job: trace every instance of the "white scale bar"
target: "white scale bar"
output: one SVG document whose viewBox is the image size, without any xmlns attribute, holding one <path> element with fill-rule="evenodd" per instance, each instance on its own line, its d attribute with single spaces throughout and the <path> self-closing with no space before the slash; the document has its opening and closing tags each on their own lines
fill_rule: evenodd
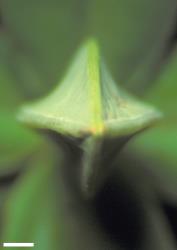
<svg viewBox="0 0 177 250">
<path fill-rule="evenodd" d="M 34 247 L 34 243 L 3 243 L 3 247 Z"/>
</svg>

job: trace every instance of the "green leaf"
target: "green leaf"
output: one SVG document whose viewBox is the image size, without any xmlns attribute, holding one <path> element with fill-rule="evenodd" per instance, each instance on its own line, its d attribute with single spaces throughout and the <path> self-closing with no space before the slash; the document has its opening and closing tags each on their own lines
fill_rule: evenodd
<svg viewBox="0 0 177 250">
<path fill-rule="evenodd" d="M 91 35 L 97 36 L 103 48 L 103 52 L 116 79 L 130 88 L 136 88 L 137 92 L 144 89 L 144 85 L 148 82 L 156 72 L 156 68 L 166 47 L 167 41 L 171 35 L 171 31 L 176 19 L 176 10 L 177 4 L 175 0 L 149 0 L 151 1 L 142 0 L 126 1 L 122 0 L 116 1 L 112 0 L 108 2 L 104 0 L 89 1 L 67 0 L 58 1 L 54 0 L 46 1 L 42 4 L 38 1 L 33 0 L 29 1 L 17 0 L 15 2 L 10 0 L 2 0 L 1 3 L 3 24 L 3 28 L 7 36 L 13 44 L 13 49 L 11 52 L 11 63 L 18 80 L 24 86 L 27 94 L 36 95 L 46 93 L 61 75 L 67 64 L 68 60 L 80 41 L 86 36 Z M 32 80 L 31 84 L 29 84 L 28 75 Z"/>
<path fill-rule="evenodd" d="M 29 158 L 35 151 L 39 146 L 41 144 L 42 140 L 40 140 L 38 136 L 24 128 L 17 122 L 14 114 L 6 112 L 1 112 L 0 115 L 0 122 L 1 126 L 0 131 L 0 175 L 4 175 L 17 170 L 25 165 L 25 163 Z"/>
<path fill-rule="evenodd" d="M 116 182 L 116 186 L 112 189 L 109 198 L 108 197 L 111 212 L 111 216 L 113 216 L 112 211 L 116 203 L 112 198 L 112 193 L 116 192 L 118 211 L 122 203 L 125 203 L 128 207 L 127 217 L 124 213 L 124 223 L 127 218 L 127 222 L 123 226 L 127 225 L 127 232 L 134 220 L 135 219 L 136 230 L 131 230 L 131 235 L 137 231 L 139 239 L 137 246 L 133 249 L 154 250 L 167 250 L 165 249 L 176 250 L 176 240 L 169 221 L 162 206 L 162 202 L 171 201 L 172 196 L 170 195 L 169 200 L 165 200 L 157 190 L 159 191 L 159 184 L 164 186 L 167 191 L 166 182 L 161 183 L 161 176 L 154 175 L 151 171 L 147 169 L 149 165 L 154 166 L 155 164 L 153 160 L 143 157 L 142 158 L 138 151 L 137 154 L 128 151 L 126 146 L 119 154 L 116 161 L 114 162 L 115 168 L 110 185 Z M 102 199 L 106 200 L 106 195 L 104 195 Z M 130 215 L 133 219 L 128 219 Z M 176 193 L 176 188 L 173 192 Z M 132 198 L 132 204 L 130 203 Z M 126 205 L 124 210 L 126 211 Z"/>
<path fill-rule="evenodd" d="M 48 156 L 45 157 L 43 153 L 36 161 L 31 162 L 31 167 L 20 178 L 13 188 L 4 207 L 4 227 L 2 239 L 3 242 L 35 242 L 35 249 L 42 250 L 46 250 L 51 249 L 56 250 L 60 249 L 61 250 L 70 249 L 74 250 L 83 249 L 94 249 L 101 250 L 105 248 L 108 249 L 119 249 L 119 246 L 110 240 L 106 235 L 104 231 L 98 223 L 90 205 L 86 202 L 84 202 L 72 187 L 62 177 L 61 172 L 61 161 L 56 162 L 55 155 L 47 150 Z"/>
<path fill-rule="evenodd" d="M 10 70 L 10 53 L 12 50 L 12 45 L 8 38 L 1 31 L 0 46 L 0 109 L 0 170 L 0 176 L 8 174 L 18 170 L 26 165 L 26 163 L 29 158 L 35 151 L 41 142 L 38 136 L 21 126 L 16 120 L 16 116 L 15 114 L 17 106 L 24 101 L 23 92 L 12 70 Z"/>
<path fill-rule="evenodd" d="M 10 54 L 12 50 L 10 41 L 9 40 L 4 33 L 0 29 L 0 110 L 4 110 L 11 111 L 15 109 L 18 104 L 22 101 L 23 101 L 23 96 L 20 88 L 18 88 L 18 82 L 17 82 L 12 70 L 10 70 L 11 58 Z"/>
<path fill-rule="evenodd" d="M 121 0 L 116 1 L 114 0 L 109 1 L 103 0 L 90 1 L 88 15 L 89 20 L 88 25 L 90 33 L 97 36 L 103 48 L 104 55 L 105 55 L 113 73 L 117 81 L 119 81 L 130 89 L 136 90 L 136 92 L 145 92 L 146 83 L 149 87 L 152 78 L 157 72 L 157 68 L 162 57 L 173 28 L 176 22 L 176 14 L 177 2 L 174 0 L 148 0 L 150 1 L 142 0 L 127 1 Z"/>
<path fill-rule="evenodd" d="M 0 63 L 0 110 L 4 110 L 11 111 L 15 109 L 15 108 L 23 99 L 20 92 L 16 87 L 14 83 L 15 83 L 15 81 L 9 71 L 6 65 L 1 65 Z"/>
<path fill-rule="evenodd" d="M 162 184 L 166 189 L 170 188 L 175 195 L 174 188 L 176 191 L 177 169 L 177 156 L 176 152 L 177 144 L 177 112 L 176 114 L 177 100 L 176 96 L 177 90 L 177 50 L 173 56 L 164 69 L 160 77 L 156 81 L 154 86 L 151 90 L 147 95 L 146 99 L 161 109 L 164 113 L 164 120 L 161 126 L 152 129 L 138 137 L 129 145 L 132 151 L 136 150 L 140 154 L 142 158 L 145 157 L 156 163 L 151 165 L 153 165 L 153 170 L 160 176 L 164 183 Z"/>
<path fill-rule="evenodd" d="M 49 162 L 47 160 L 47 164 L 40 163 L 40 161 L 36 161 L 36 162 L 18 182 L 14 187 L 12 192 L 6 205 L 5 212 L 5 224 L 2 237 L 4 241 L 19 242 L 35 242 L 35 249 L 48 249 L 53 246 L 52 250 L 53 249 L 57 249 L 55 245 L 57 236 L 56 233 L 61 233 L 61 229 L 56 231 L 57 216 L 56 215 L 56 202 L 55 192 L 51 184 L 54 180 L 51 177 L 51 173 L 53 169 Z"/>
<path fill-rule="evenodd" d="M 7 0 L 1 2 L 3 29 L 8 39 L 11 41 L 12 47 L 10 54 L 11 71 L 13 71 L 19 84 L 27 97 L 35 97 L 45 93 L 52 87 L 65 68 L 73 51 L 78 45 L 78 43 L 82 37 L 86 32 L 83 28 L 85 24 L 87 5 L 85 1 L 58 1 L 52 0 L 43 2 L 34 0 L 30 1 L 17 0 L 15 3 Z"/>
<path fill-rule="evenodd" d="M 174 124 L 177 122 L 177 114 L 175 108 L 177 104 L 176 91 L 177 93 L 177 83 L 176 85 L 177 79 L 177 46 L 170 59 L 163 68 L 163 70 L 156 81 L 154 82 L 154 86 L 150 89 L 146 95 L 146 99 L 150 101 L 160 108 L 165 114 L 166 118 L 166 122 L 170 122 Z"/>
</svg>

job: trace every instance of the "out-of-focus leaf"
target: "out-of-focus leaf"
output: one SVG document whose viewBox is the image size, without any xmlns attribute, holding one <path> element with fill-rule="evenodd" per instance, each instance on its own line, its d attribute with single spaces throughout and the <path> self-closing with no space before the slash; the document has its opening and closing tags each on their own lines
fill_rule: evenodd
<svg viewBox="0 0 177 250">
<path fill-rule="evenodd" d="M 153 158 L 162 162 L 161 167 L 163 171 L 164 166 L 166 170 L 166 171 L 171 172 L 172 170 L 172 177 L 174 174 L 177 178 L 177 157 L 176 153 L 177 143 L 177 126 L 174 124 L 173 126 L 169 124 L 164 124 L 164 125 L 157 128 L 152 129 L 152 131 L 149 131 L 142 135 L 134 141 L 136 146 L 137 145 L 140 149 L 140 151 L 143 155 L 144 156 L 148 155 Z"/>
<path fill-rule="evenodd" d="M 11 44 L 5 35 L 0 31 L 0 110 L 14 110 L 17 104 L 18 104 L 23 100 L 23 96 L 20 88 L 18 88 L 18 84 L 15 77 L 9 67 L 10 61 Z"/>
<path fill-rule="evenodd" d="M 167 40 L 170 35 L 176 16 L 177 4 L 176 0 L 152 0 L 148 1 L 144 0 L 127 1 L 121 0 L 117 1 L 113 0 L 109 1 L 98 0 L 94 1 L 66 0 L 59 1 L 53 0 L 43 2 L 33 0 L 29 1 L 19 0 L 14 1 L 8 0 L 1 0 L 3 26 L 6 34 L 12 43 L 11 60 L 12 67 L 19 81 L 21 81 L 26 93 L 32 96 L 42 94 L 48 90 L 58 79 L 62 75 L 69 58 L 81 39 L 91 34 L 99 38 L 103 48 L 103 51 L 108 60 L 115 77 L 123 83 L 132 88 L 136 87 L 137 91 L 140 91 L 141 87 L 151 79 L 158 63 L 166 46 Z M 28 76 L 34 83 L 29 84 Z"/>
<path fill-rule="evenodd" d="M 172 59 L 166 67 L 164 71 L 151 90 L 152 91 L 148 93 L 147 98 L 152 103 L 158 107 L 164 114 L 164 120 L 160 127 L 155 128 L 146 133 L 142 134 L 141 138 L 137 138 L 137 144 L 141 142 L 143 147 L 142 150 L 148 152 L 156 156 L 163 161 L 163 160 L 167 159 L 167 162 L 172 162 L 169 164 L 174 166 L 174 170 L 177 175 L 177 156 L 176 152 L 177 142 L 177 114 L 176 110 L 177 106 L 177 100 L 176 96 L 177 90 L 177 50 Z M 169 171 L 171 166 L 168 166 Z"/>
<path fill-rule="evenodd" d="M 7 173 L 15 171 L 23 165 L 26 158 L 27 159 L 33 153 L 40 144 L 40 140 L 38 136 L 24 128 L 17 122 L 15 117 L 16 116 L 11 113 L 5 112 L 0 112 L 0 125 L 1 123 L 0 130 L 0 175 L 7 174 Z"/>
<path fill-rule="evenodd" d="M 152 165 L 154 169 L 161 177 L 163 181 L 165 178 L 168 184 L 166 186 L 164 181 L 164 186 L 174 188 L 176 189 L 177 181 L 177 155 L 176 151 L 177 147 L 177 111 L 176 113 L 177 105 L 177 100 L 176 96 L 177 90 L 177 50 L 173 57 L 164 70 L 164 71 L 160 77 L 155 83 L 154 87 L 147 95 L 147 99 L 152 103 L 158 107 L 163 112 L 164 110 L 164 120 L 161 125 L 157 127 L 152 129 L 145 133 L 143 133 L 133 141 L 129 145 L 132 150 L 136 150 L 142 157 L 146 157 L 150 159 L 156 163 Z"/>
<path fill-rule="evenodd" d="M 18 105 L 24 101 L 24 98 L 22 89 L 17 81 L 16 77 L 10 69 L 10 53 L 12 50 L 11 43 L 4 34 L 0 31 L 0 80 L 0 175 L 8 174 L 8 173 L 16 171 L 25 165 L 25 162 L 40 144 L 40 140 L 38 136 L 24 128 L 16 121 L 16 117 L 15 112 Z"/>
<path fill-rule="evenodd" d="M 0 65 L 0 110 L 11 110 L 15 108 L 16 106 L 22 99 L 19 92 L 14 83 L 15 82 L 7 68 L 3 65 Z"/>
<path fill-rule="evenodd" d="M 144 92 L 144 84 L 149 82 L 149 81 L 156 72 L 157 66 L 166 46 L 167 40 L 174 26 L 174 23 L 176 18 L 177 4 L 176 0 L 149 0 L 151 1 L 141 0 L 127 1 L 123 0 L 115 1 L 93 0 L 90 5 L 89 26 L 91 32 L 98 36 L 103 47 L 103 49 L 113 71 L 115 77 L 128 87 L 131 89 L 136 88 L 137 92 L 143 90 Z"/>
<path fill-rule="evenodd" d="M 33 0 L 29 2 L 29 1 L 18 0 L 14 2 L 6 0 L 1 2 L 3 24 L 6 35 L 12 42 L 13 48 L 11 52 L 11 67 L 14 71 L 18 80 L 20 81 L 27 95 L 35 96 L 42 94 L 53 86 L 58 79 L 62 75 L 69 58 L 76 47 L 82 36 L 87 31 L 83 28 L 85 23 L 87 6 L 87 1 L 73 0 L 75 1 L 67 0 L 57 1 L 55 0 L 42 2 Z"/>
<path fill-rule="evenodd" d="M 5 226 L 3 232 L 3 239 L 7 241 L 28 242 L 35 242 L 35 249 L 50 249 L 48 248 L 56 249 L 55 244 L 56 239 L 57 235 L 56 235 L 59 228 L 56 229 L 57 218 L 56 213 L 56 208 L 55 206 L 57 202 L 52 206 L 54 201 L 56 201 L 56 194 L 51 185 L 52 180 L 51 177 L 51 172 L 54 170 L 48 161 L 47 164 L 43 164 L 37 161 L 34 165 L 19 182 L 14 189 L 11 194 L 5 210 Z M 61 235 L 58 236 L 62 239 Z"/>
<path fill-rule="evenodd" d="M 97 223 L 91 208 L 87 203 L 83 201 L 79 195 L 75 193 L 71 186 L 67 186 L 67 181 L 63 180 L 61 175 L 58 172 L 60 168 L 61 161 L 57 163 L 55 161 L 55 157 L 52 152 L 49 159 L 49 151 L 46 157 L 44 155 L 34 162 L 32 161 L 30 167 L 14 187 L 4 207 L 4 229 L 2 239 L 2 241 L 21 242 L 35 242 L 35 249 L 44 250 L 52 249 L 55 250 L 61 250 L 70 249 L 74 250 L 83 249 L 89 250 L 94 249 L 102 250 L 103 249 L 120 249 L 117 244 L 111 243 L 110 239 L 103 233 L 101 228 Z"/>
<path fill-rule="evenodd" d="M 175 238 L 168 222 L 160 203 L 159 205 L 157 201 L 157 205 L 155 202 L 155 204 L 147 203 L 146 206 L 145 210 L 146 220 L 145 233 L 143 250 L 157 250 L 155 249 L 162 250 L 166 250 L 166 249 L 170 250 L 174 250 L 176 249 L 176 245 Z"/>
<path fill-rule="evenodd" d="M 117 164 L 115 161 L 115 169 L 114 178 L 116 178 L 117 188 L 117 196 L 119 197 L 119 191 L 121 199 L 119 198 L 119 207 L 121 207 L 121 203 L 125 201 L 129 208 L 128 216 L 125 215 L 124 222 L 126 219 L 131 214 L 134 219 L 137 212 L 136 227 L 131 230 L 131 234 L 139 229 L 139 231 L 134 235 L 138 235 L 139 239 L 139 244 L 142 247 L 136 247 L 133 249 L 150 250 L 175 250 L 176 248 L 175 238 L 172 232 L 172 230 L 164 212 L 162 206 L 156 187 L 159 180 L 158 176 L 153 176 L 150 170 L 149 172 L 146 165 L 150 164 L 146 158 L 142 159 L 134 154 L 128 153 L 126 147 L 120 152 L 117 158 Z M 135 205 L 137 211 L 133 216 L 131 210 Z M 132 228 L 132 220 L 127 221 L 128 227 Z M 133 196 L 133 204 L 129 204 L 129 198 Z M 128 192 L 130 197 L 125 194 Z"/>
<path fill-rule="evenodd" d="M 169 123 L 169 122 L 173 124 L 177 123 L 177 114 L 176 110 L 177 104 L 177 100 L 176 96 L 177 92 L 177 46 L 176 49 L 173 54 L 173 55 L 169 61 L 168 61 L 166 67 L 165 65 L 161 74 L 154 84 L 154 86 L 148 92 L 146 96 L 146 98 L 157 106 L 164 112 L 166 122 Z"/>
</svg>

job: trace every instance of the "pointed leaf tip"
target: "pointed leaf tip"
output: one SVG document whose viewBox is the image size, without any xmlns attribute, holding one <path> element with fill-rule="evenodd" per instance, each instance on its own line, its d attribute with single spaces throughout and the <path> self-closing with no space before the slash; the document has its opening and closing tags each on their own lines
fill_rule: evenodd
<svg viewBox="0 0 177 250">
<path fill-rule="evenodd" d="M 99 51 L 99 44 L 97 39 L 93 37 L 92 37 L 88 39 L 87 39 L 83 45 L 85 48 L 85 45 L 88 49 L 92 49 L 96 51 Z"/>
</svg>

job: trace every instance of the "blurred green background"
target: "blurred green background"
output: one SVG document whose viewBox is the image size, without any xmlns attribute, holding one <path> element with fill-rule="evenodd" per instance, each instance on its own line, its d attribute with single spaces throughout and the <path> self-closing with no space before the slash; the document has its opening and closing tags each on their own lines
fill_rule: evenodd
<svg viewBox="0 0 177 250">
<path fill-rule="evenodd" d="M 93 0 L 15 0 L 1 0 L 0 5 L 0 175 L 2 222 L 1 227 L 2 239 L 14 241 L 33 241 L 40 242 L 36 249 L 54 249 L 62 250 L 89 249 L 130 249 L 165 250 L 176 249 L 177 227 L 177 46 L 177 0 L 171 0 Z M 127 181 L 128 190 L 135 189 L 138 197 L 142 197 L 138 202 L 143 204 L 143 213 L 147 214 L 146 236 L 140 237 L 142 242 L 139 246 L 134 247 L 133 242 L 128 246 L 123 245 L 118 248 L 119 240 L 111 246 L 103 241 L 104 233 L 100 233 L 100 229 L 89 224 L 90 217 L 89 208 L 80 202 L 74 201 L 76 212 L 69 217 L 69 211 L 63 216 L 63 212 L 66 201 L 64 191 L 57 186 L 60 179 L 56 179 L 53 166 L 58 159 L 56 149 L 41 137 L 18 124 L 15 117 L 19 106 L 25 102 L 47 94 L 59 81 L 63 76 L 75 52 L 84 40 L 91 36 L 98 38 L 102 53 L 115 80 L 129 91 L 159 108 L 164 114 L 164 118 L 160 125 L 134 138 L 126 147 L 120 155 L 119 165 L 126 166 L 120 176 Z M 120 242 L 129 241 L 129 234 L 125 238 L 120 234 Z M 67 189 L 66 196 L 73 200 L 72 196 Z M 144 189 L 152 190 L 146 196 Z M 81 219 L 78 214 L 78 210 L 82 214 Z M 75 232 L 75 224 L 79 232 Z"/>
</svg>

